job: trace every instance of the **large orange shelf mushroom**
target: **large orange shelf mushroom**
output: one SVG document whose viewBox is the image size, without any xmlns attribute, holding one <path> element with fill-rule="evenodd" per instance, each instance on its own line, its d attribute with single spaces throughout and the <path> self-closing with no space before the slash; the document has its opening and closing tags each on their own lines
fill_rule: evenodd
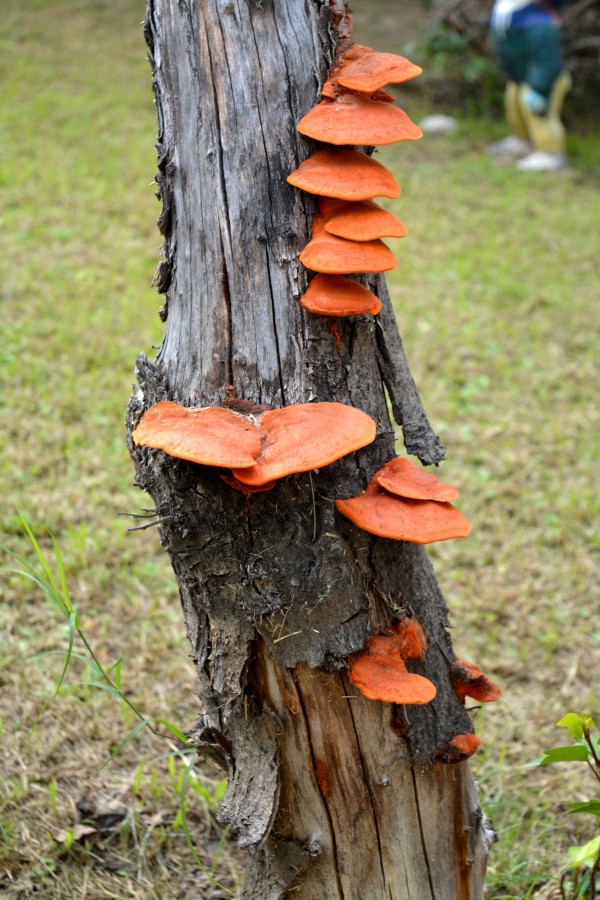
<svg viewBox="0 0 600 900">
<path fill-rule="evenodd" d="M 240 482 L 250 485 L 260 485 L 293 473 L 309 471 L 329 464 L 352 452 L 370 444 L 376 436 L 376 424 L 368 415 L 357 408 L 336 402 L 296 404 L 262 413 L 258 418 L 263 439 L 262 452 L 252 467 L 234 468 L 232 473 Z"/>
<path fill-rule="evenodd" d="M 347 149 L 323 148 L 306 159 L 287 179 L 290 184 L 309 193 L 350 201 L 368 199 L 379 196 L 395 199 L 401 194 L 401 188 L 394 176 L 382 164 L 360 151 Z"/>
<path fill-rule="evenodd" d="M 407 230 L 404 224 L 392 213 L 384 209 L 378 204 L 370 200 L 342 204 L 335 211 L 331 211 L 324 226 L 326 231 L 338 237 L 359 242 L 375 240 L 384 237 L 394 237 L 401 238 L 406 236 Z"/>
<path fill-rule="evenodd" d="M 393 253 L 381 240 L 361 241 L 349 241 L 329 233 L 325 228 L 325 217 L 319 214 L 315 218 L 313 224 L 313 237 L 300 254 L 300 260 L 305 267 L 319 273 L 332 274 L 351 274 L 367 272 L 380 273 L 395 268 L 396 259 Z"/>
<path fill-rule="evenodd" d="M 402 56 L 386 52 L 378 52 L 365 45 L 356 45 L 345 53 L 339 65 L 332 70 L 331 77 L 332 81 L 348 89 L 371 94 L 387 84 L 396 83 L 401 83 L 414 78 L 422 73 L 422 69 Z"/>
<path fill-rule="evenodd" d="M 423 136 L 421 129 L 413 123 L 404 111 L 386 102 L 371 100 L 358 94 L 346 94 L 334 101 L 327 99 L 321 101 L 306 114 L 297 125 L 297 130 L 304 135 L 323 142 L 338 145 L 357 145 L 372 146 L 385 145 L 405 140 L 416 140 Z"/>
<path fill-rule="evenodd" d="M 367 489 L 356 497 L 344 500 L 336 500 L 336 509 L 359 527 L 378 536 L 420 544 L 424 544 L 456 538 L 469 536 L 470 526 L 467 520 L 452 504 L 429 500 L 419 500 L 404 498 L 387 492 L 373 479 Z"/>
<path fill-rule="evenodd" d="M 311 281 L 305 293 L 300 300 L 302 307 L 311 313 L 328 316 L 344 316 L 370 314 L 377 314 L 381 308 L 381 302 L 377 296 L 365 287 L 352 279 L 339 275 L 318 274 Z"/>
<path fill-rule="evenodd" d="M 456 489 L 440 480 L 437 476 L 423 469 L 407 458 L 398 457 L 389 461 L 375 474 L 374 478 L 380 486 L 389 492 L 407 498 L 446 502 L 455 500 L 459 495 Z"/>
<path fill-rule="evenodd" d="M 221 406 L 191 409 L 166 400 L 150 408 L 142 417 L 133 434 L 135 444 L 161 449 L 172 456 L 205 465 L 232 468 L 232 476 L 222 476 L 230 486 L 248 493 L 272 488 L 276 480 L 289 474 L 319 468 L 371 443 L 376 435 L 376 424 L 366 413 L 354 407 L 336 402 L 296 404 L 281 408 L 258 412 L 251 417 Z"/>
<path fill-rule="evenodd" d="M 262 445 L 260 430 L 254 422 L 246 416 L 223 407 L 187 408 L 175 402 L 165 401 L 156 404 L 146 411 L 132 434 L 135 444 L 160 449 L 172 456 L 205 465 L 242 468 L 254 466 Z"/>
<path fill-rule="evenodd" d="M 356 687 L 369 699 L 408 705 L 421 705 L 429 702 L 436 696 L 436 686 L 426 678 L 417 674 L 409 673 L 406 667 L 406 660 L 414 658 L 422 659 L 425 648 L 425 636 L 419 623 L 414 619 L 405 618 L 392 627 L 391 634 L 373 636 L 367 642 L 363 651 L 349 658 L 349 679 L 351 684 Z"/>
</svg>

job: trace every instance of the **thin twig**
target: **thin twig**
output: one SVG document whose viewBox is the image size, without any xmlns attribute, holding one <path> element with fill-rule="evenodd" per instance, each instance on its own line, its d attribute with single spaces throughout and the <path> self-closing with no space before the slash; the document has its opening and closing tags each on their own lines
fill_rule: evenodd
<svg viewBox="0 0 600 900">
<path fill-rule="evenodd" d="M 129 527 L 126 532 L 133 532 L 150 528 L 161 524 L 172 519 L 172 516 L 165 516 L 155 520 L 140 525 Z"/>
</svg>

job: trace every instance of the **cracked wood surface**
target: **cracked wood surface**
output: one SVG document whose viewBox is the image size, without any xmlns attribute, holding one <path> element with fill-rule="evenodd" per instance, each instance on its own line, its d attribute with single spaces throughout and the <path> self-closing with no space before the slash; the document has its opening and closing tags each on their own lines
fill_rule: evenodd
<svg viewBox="0 0 600 900">
<path fill-rule="evenodd" d="M 386 387 L 408 449 L 429 464 L 443 459 L 444 449 L 429 426 L 410 373 L 383 279 L 369 277 L 385 306 L 377 320 L 369 316 L 333 321 L 305 314 L 298 302 L 308 278 L 297 257 L 309 236 L 315 200 L 288 185 L 285 177 L 315 148 L 295 131 L 295 123 L 314 103 L 347 22 L 341 0 L 149 0 L 146 26 L 158 113 L 158 184 L 163 207 L 159 220 L 166 254 L 155 279 L 165 299 L 166 333 L 155 364 L 140 356 L 136 372 L 139 386 L 128 410 L 128 435 L 145 409 L 163 399 L 205 406 L 225 400 L 232 387 L 236 397 L 275 405 L 333 399 L 362 408 L 378 423 L 374 444 L 318 472 L 288 477 L 268 492 L 245 496 L 223 484 L 219 470 L 202 467 L 129 443 L 139 486 L 153 495 L 162 542 L 172 561 L 199 681 L 200 715 L 191 738 L 228 768 L 229 786 L 220 808 L 221 821 L 231 824 L 252 856 L 245 891 L 246 898 L 436 898 L 479 898 L 489 841 L 468 767 L 432 762 L 436 750 L 455 735 L 472 731 L 471 719 L 449 684 L 448 667 L 454 656 L 448 633 L 448 612 L 424 548 L 362 533 L 335 512 L 334 499 L 356 494 L 396 449 L 386 401 Z M 345 673 L 347 656 L 363 647 L 366 638 L 407 613 L 418 616 L 430 642 L 424 661 L 408 665 L 437 684 L 436 700 L 419 708 L 372 703 L 349 688 Z"/>
</svg>

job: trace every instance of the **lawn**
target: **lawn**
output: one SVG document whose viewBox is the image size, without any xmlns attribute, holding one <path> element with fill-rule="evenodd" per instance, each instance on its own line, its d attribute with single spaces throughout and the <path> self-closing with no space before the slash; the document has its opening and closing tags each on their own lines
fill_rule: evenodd
<svg viewBox="0 0 600 900">
<path fill-rule="evenodd" d="M 521 766 L 558 741 L 554 722 L 571 708 L 598 715 L 600 650 L 597 452 L 600 341 L 597 328 L 600 186 L 596 169 L 600 133 L 570 128 L 570 169 L 557 177 L 518 173 L 489 161 L 484 144 L 502 135 L 501 123 L 463 118 L 455 135 L 387 149 L 378 154 L 402 183 L 402 197 L 390 205 L 408 226 L 408 238 L 391 243 L 400 263 L 388 279 L 403 339 L 426 408 L 449 451 L 440 474 L 461 489 L 461 508 L 474 525 L 470 540 L 438 545 L 430 552 L 452 612 L 456 652 L 477 661 L 506 691 L 502 700 L 483 709 L 476 726 L 484 747 L 472 760 L 486 810 L 501 837 L 489 860 L 488 897 L 521 899 L 534 884 L 544 891 L 557 879 L 569 844 L 586 841 L 594 833 L 591 817 L 564 818 L 565 802 L 584 799 L 594 785 L 574 766 L 524 770 Z M 3 259 L 0 424 L 1 543 L 27 553 L 16 509 L 20 509 L 49 549 L 48 530 L 61 546 L 72 594 L 85 631 L 104 665 L 123 657 L 122 686 L 143 713 L 188 728 L 196 715 L 195 686 L 174 579 L 154 529 L 127 532 L 149 500 L 133 488 L 123 424 L 137 353 L 161 342 L 160 299 L 150 284 L 160 256 L 155 192 L 155 124 L 150 75 L 140 26 L 143 2 L 109 0 L 7 0 L 0 36 L 3 100 L 0 112 L 0 241 Z M 77 664 L 53 704 L 44 711 L 64 659 L 47 651 L 67 647 L 67 628 L 34 585 L 5 573 L 0 586 L 0 727 L 3 773 L 0 783 L 0 888 L 7 896 L 157 898 L 223 895 L 205 877 L 186 839 L 179 803 L 187 763 L 171 754 L 176 744 L 141 731 L 99 774 L 97 770 L 136 723 L 128 709 L 85 684 L 84 666 Z M 223 785 L 220 774 L 205 767 L 189 777 L 188 820 L 198 854 L 234 892 L 242 871 L 239 855 L 222 839 L 212 816 Z M 74 845 L 68 850 L 55 836 L 76 822 L 75 803 L 90 786 L 127 804 L 129 816 L 100 847 Z M 404 91 L 401 101 L 417 117 L 427 110 L 424 97 Z"/>
</svg>

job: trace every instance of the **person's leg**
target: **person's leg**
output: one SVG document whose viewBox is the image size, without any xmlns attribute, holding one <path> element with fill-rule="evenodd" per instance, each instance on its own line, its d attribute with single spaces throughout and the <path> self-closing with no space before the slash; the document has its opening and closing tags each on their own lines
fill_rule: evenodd
<svg viewBox="0 0 600 900">
<path fill-rule="evenodd" d="M 488 151 L 494 156 L 513 161 L 529 154 L 533 148 L 529 140 L 527 126 L 521 110 L 519 94 L 519 83 L 523 81 L 527 73 L 526 60 L 523 54 L 523 41 L 521 31 L 509 29 L 507 33 L 493 34 L 499 61 L 508 79 L 505 89 L 504 99 L 505 113 L 510 131 L 509 136 L 493 143 L 488 147 Z"/>
<path fill-rule="evenodd" d="M 506 86 L 504 97 L 505 112 L 511 133 L 522 139 L 528 139 L 527 125 L 521 109 L 519 95 L 519 84 L 513 81 L 509 81 Z"/>
<path fill-rule="evenodd" d="M 563 168 L 565 164 L 566 135 L 560 116 L 563 101 L 571 83 L 568 74 L 562 74 L 562 53 L 560 28 L 540 26 L 528 29 L 527 42 L 529 60 L 526 79 L 519 92 L 519 102 L 529 135 L 535 149 L 532 155 L 521 160 L 519 167 L 525 170 L 553 170 Z"/>
</svg>

